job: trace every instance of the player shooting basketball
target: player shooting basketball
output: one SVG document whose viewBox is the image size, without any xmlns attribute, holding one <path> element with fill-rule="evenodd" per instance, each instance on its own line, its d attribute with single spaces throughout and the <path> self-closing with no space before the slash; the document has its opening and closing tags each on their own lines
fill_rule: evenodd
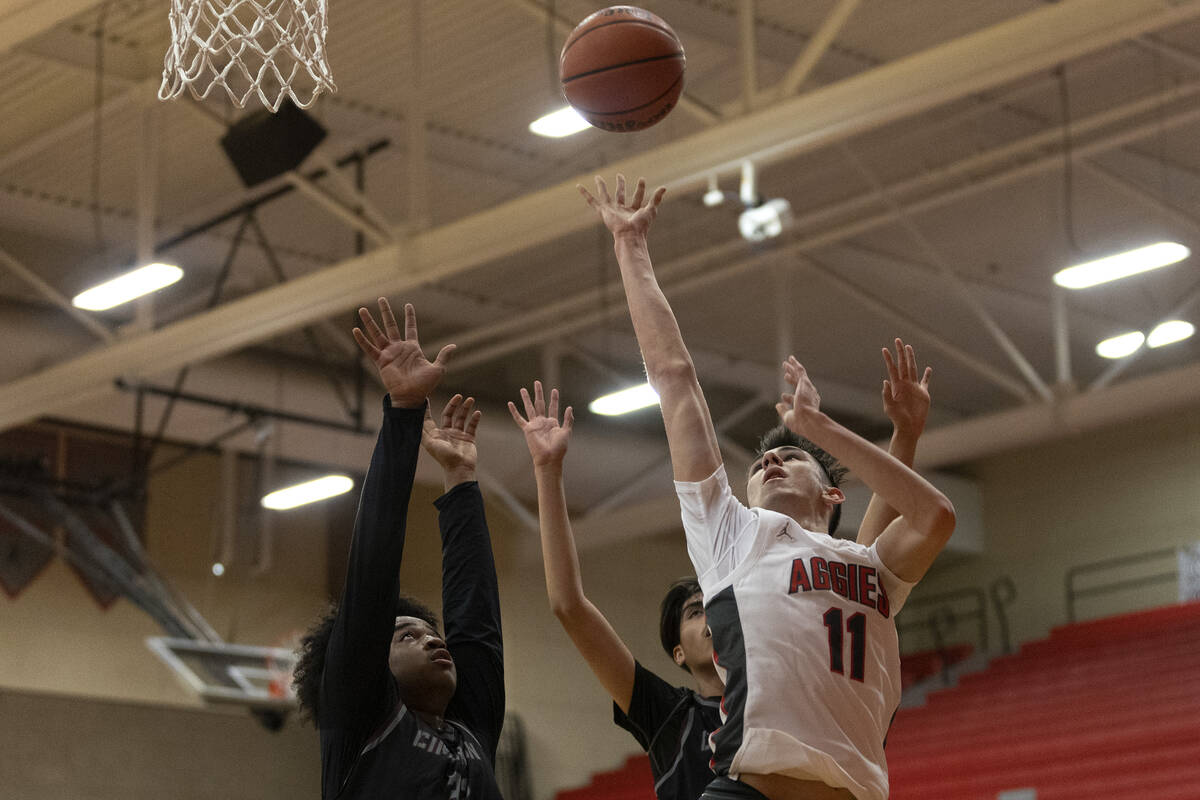
<svg viewBox="0 0 1200 800">
<path fill-rule="evenodd" d="M 475 475 L 477 457 L 475 434 L 480 417 L 472 399 L 454 395 L 442 413 L 440 426 L 429 415 L 426 398 L 440 382 L 453 346 L 447 346 L 429 363 L 419 347 L 414 309 L 406 305 L 403 335 L 385 298 L 379 300 L 383 331 L 365 308 L 359 311 L 364 327 L 353 331 L 357 343 L 376 366 L 387 390 L 383 422 L 360 498 L 344 591 L 337 610 L 306 636 L 295 675 L 299 700 L 319 726 L 322 756 L 322 796 L 325 800 L 375 797 L 501 800 L 492 770 L 505 706 L 499 602 L 494 564 L 482 500 Z M 437 501 L 443 550 L 443 605 L 445 637 L 439 633 L 435 616 L 420 603 L 399 595 L 398 575 L 405 541 L 407 509 L 414 480 L 419 444 L 443 467 L 446 492 Z"/>
<path fill-rule="evenodd" d="M 648 754 L 658 800 L 696 800 L 713 779 L 709 736 L 721 726 L 719 702 L 725 686 L 713 663 L 713 648 L 698 582 L 690 577 L 676 581 L 669 588 L 661 603 L 659 625 L 662 648 L 691 677 L 694 688 L 677 687 L 640 664 L 602 612 L 585 595 L 563 484 L 563 466 L 573 425 L 572 408 L 566 408 L 560 424 L 558 389 L 551 390 L 548 403 L 541 383 L 535 380 L 533 396 L 522 388 L 523 417 L 512 402 L 509 411 L 525 436 L 532 459 L 538 492 L 539 524 L 548 593 L 552 611 L 613 701 L 614 723 L 630 732 Z M 929 367 L 919 378 L 914 351 L 897 340 L 895 357 L 885 348 L 883 353 L 888 375 L 883 387 L 883 407 L 894 427 L 888 451 L 910 466 L 929 411 Z M 873 495 L 856 540 L 868 547 L 896 515 L 879 497 Z M 831 520 L 830 534 L 837 525 Z"/>
<path fill-rule="evenodd" d="M 709 411 L 675 317 L 653 274 L 646 238 L 666 189 L 660 188 L 648 199 L 641 179 L 627 204 L 624 178 L 618 175 L 615 199 L 599 177 L 596 196 L 579 189 L 611 232 L 632 320 L 650 382 L 659 394 L 689 553 L 702 587 L 717 665 L 724 679 L 723 726 L 711 737 L 717 778 L 701 795 L 708 800 L 767 797 L 771 800 L 884 800 L 889 792 L 883 742 L 900 695 L 898 642 L 893 617 L 947 542 L 955 525 L 954 509 L 944 495 L 900 461 L 842 427 L 820 411 L 820 396 L 794 356 L 784 364 L 784 376 L 793 388 L 776 405 L 785 429 L 756 459 L 747 481 L 748 509 L 731 493 Z M 897 515 L 869 546 L 829 536 L 830 524 L 842 500 L 838 462 L 855 472 Z"/>
</svg>

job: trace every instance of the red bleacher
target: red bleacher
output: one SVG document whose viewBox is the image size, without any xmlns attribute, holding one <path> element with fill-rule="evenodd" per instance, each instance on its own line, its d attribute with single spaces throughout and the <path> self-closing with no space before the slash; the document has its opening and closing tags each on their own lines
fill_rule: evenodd
<svg viewBox="0 0 1200 800">
<path fill-rule="evenodd" d="M 623 766 L 617 770 L 595 774 L 587 786 L 561 791 L 556 794 L 555 800 L 656 800 L 653 788 L 653 778 L 648 757 L 643 755 L 629 757 Z"/>
<path fill-rule="evenodd" d="M 1036 788 L 1038 800 L 1145 798 L 1188 800 L 1200 799 L 1200 603 L 1149 610 L 1056 628 L 1049 638 L 1026 645 L 1017 654 L 998 659 L 985 671 L 964 677 L 957 687 L 930 695 L 927 706 L 901 710 L 892 726 L 887 746 L 893 800 L 994 800 L 1001 790 Z"/>
</svg>

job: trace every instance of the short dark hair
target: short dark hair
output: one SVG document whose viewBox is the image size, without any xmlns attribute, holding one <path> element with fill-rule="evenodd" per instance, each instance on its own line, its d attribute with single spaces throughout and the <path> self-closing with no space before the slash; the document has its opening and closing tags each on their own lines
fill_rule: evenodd
<svg viewBox="0 0 1200 800">
<path fill-rule="evenodd" d="M 685 577 L 677 580 L 672 583 L 662 601 L 660 609 L 660 638 L 664 651 L 674 659 L 674 649 L 681 641 L 680 628 L 684 606 L 689 598 L 702 590 L 694 577 Z M 686 664 L 682 664 L 683 669 L 690 671 Z"/>
<path fill-rule="evenodd" d="M 788 446 L 797 448 L 811 455 L 821 468 L 828 486 L 839 487 L 848 470 L 840 465 L 834 457 L 809 440 L 797 434 L 785 426 L 780 424 L 763 434 L 754 455 L 755 460 L 761 459 L 765 453 L 776 448 Z M 828 534 L 833 535 L 836 531 L 841 517 L 841 505 L 835 505 L 830 517 Z"/>
<path fill-rule="evenodd" d="M 296 692 L 301 718 L 310 720 L 319 725 L 319 705 L 320 687 L 329 642 L 337 616 L 338 606 L 332 603 L 317 619 L 303 636 L 297 652 L 297 659 L 293 674 L 292 685 Z M 393 616 L 409 616 L 416 617 L 430 624 L 434 629 L 438 629 L 438 619 L 432 610 L 413 597 L 401 594 L 397 598 Z"/>
</svg>

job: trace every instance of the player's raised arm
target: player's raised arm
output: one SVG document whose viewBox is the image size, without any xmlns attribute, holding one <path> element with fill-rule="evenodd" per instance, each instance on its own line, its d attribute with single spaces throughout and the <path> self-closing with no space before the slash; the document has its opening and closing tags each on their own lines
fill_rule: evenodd
<svg viewBox="0 0 1200 800">
<path fill-rule="evenodd" d="M 889 454 L 835 422 L 819 409 L 820 397 L 802 365 L 792 356 L 783 364 L 787 382 L 796 387 L 794 393 L 783 393 L 777 408 L 783 423 L 790 429 L 814 442 L 859 476 L 869 488 L 900 514 L 879 536 L 876 547 L 882 562 L 903 581 L 914 582 L 921 578 L 945 545 L 954 530 L 956 520 L 952 504 L 943 494 L 914 471 Z"/>
<path fill-rule="evenodd" d="M 548 408 L 541 383 L 535 380 L 533 397 L 523 388 L 521 394 L 525 413 L 523 417 L 513 402 L 508 404 L 511 415 L 524 434 L 532 458 L 538 492 L 539 524 L 548 596 L 552 610 L 597 678 L 624 713 L 629 713 L 635 679 L 635 661 L 632 654 L 604 616 L 585 595 L 563 487 L 562 468 L 573 423 L 573 411 L 569 406 L 565 409 L 561 425 L 558 420 L 559 392 L 552 388 Z"/>
<path fill-rule="evenodd" d="M 611 233 L 636 337 L 644 360 L 650 385 L 658 392 L 676 480 L 694 482 L 709 477 L 722 462 L 709 411 L 698 382 L 693 362 L 684 344 L 678 324 L 653 272 L 646 237 L 666 190 L 662 186 L 647 199 L 645 181 L 639 178 L 635 191 L 627 203 L 625 178 L 618 174 L 615 197 L 611 197 L 604 180 L 597 176 L 595 197 L 580 185 L 580 192 L 597 212 Z"/>
<path fill-rule="evenodd" d="M 911 345 L 906 345 L 898 337 L 895 341 L 896 353 L 894 357 L 888 347 L 881 350 L 889 377 L 883 381 L 882 395 L 885 413 L 893 424 L 893 432 L 887 451 L 908 467 L 913 466 L 918 441 L 924 429 L 931 402 L 929 390 L 932 367 L 926 367 L 923 374 L 919 375 L 915 353 Z M 878 495 L 872 495 L 857 536 L 859 544 L 870 546 L 899 514 Z"/>
</svg>

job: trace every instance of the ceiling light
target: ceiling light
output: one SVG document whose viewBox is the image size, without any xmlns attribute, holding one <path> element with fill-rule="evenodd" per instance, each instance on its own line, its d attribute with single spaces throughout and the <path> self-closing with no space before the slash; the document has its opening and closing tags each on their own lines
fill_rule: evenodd
<svg viewBox="0 0 1200 800">
<path fill-rule="evenodd" d="M 1081 289 L 1130 276 L 1176 263 L 1188 257 L 1191 250 L 1182 244 L 1171 242 L 1160 242 L 1154 244 L 1063 269 L 1054 275 L 1053 280 L 1057 285 L 1072 289 Z"/>
<path fill-rule="evenodd" d="M 183 271 L 177 266 L 161 263 L 153 263 L 133 270 L 82 292 L 72 299 L 72 303 L 75 307 L 87 310 L 98 311 L 106 310 L 174 284 L 182 277 Z"/>
<path fill-rule="evenodd" d="M 725 199 L 725 194 L 719 187 L 717 179 L 715 175 L 710 175 L 708 179 L 708 187 L 702 198 L 703 204 L 707 207 L 715 207 L 724 203 Z"/>
<path fill-rule="evenodd" d="M 1152 330 L 1146 340 L 1146 344 L 1151 348 L 1155 348 L 1187 339 L 1194 334 L 1195 328 L 1191 323 L 1181 320 L 1172 320 L 1161 323 Z"/>
<path fill-rule="evenodd" d="M 609 416 L 620 415 L 658 404 L 659 396 L 650 385 L 646 383 L 596 398 L 587 406 L 592 413 Z"/>
<path fill-rule="evenodd" d="M 275 510 L 283 510 L 322 500 L 348 492 L 353 486 L 352 479 L 344 475 L 329 475 L 324 477 L 298 484 L 275 491 L 262 498 L 261 503 L 263 507 Z"/>
<path fill-rule="evenodd" d="M 741 234 L 746 240 L 755 242 L 778 236 L 787 227 L 792 223 L 793 218 L 790 205 L 786 199 L 776 198 L 756 207 L 746 209 L 739 217 L 738 223 Z"/>
<path fill-rule="evenodd" d="M 549 113 L 530 123 L 529 128 L 531 132 L 541 136 L 553 138 L 561 138 L 572 135 L 589 128 L 590 124 L 573 108 L 568 105 L 558 110 Z"/>
<path fill-rule="evenodd" d="M 214 562 L 211 567 L 212 574 L 217 577 L 223 576 L 225 572 L 225 566 L 220 562 Z"/>
<path fill-rule="evenodd" d="M 1097 354 L 1108 359 L 1116 359 L 1123 358 L 1137 351 L 1146 339 L 1140 331 L 1133 331 L 1110 338 L 1100 342 L 1096 347 Z"/>
</svg>

